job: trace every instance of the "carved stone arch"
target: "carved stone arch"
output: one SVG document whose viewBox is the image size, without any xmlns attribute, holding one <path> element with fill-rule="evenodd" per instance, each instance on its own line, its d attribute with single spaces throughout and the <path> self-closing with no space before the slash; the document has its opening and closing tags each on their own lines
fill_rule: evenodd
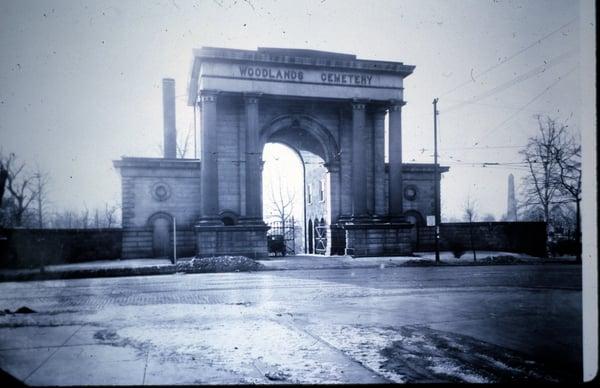
<svg viewBox="0 0 600 388">
<path fill-rule="evenodd" d="M 335 139 L 327 127 L 310 115 L 302 114 L 287 114 L 276 117 L 263 127 L 260 134 L 261 146 L 264 146 L 269 140 L 273 140 L 281 142 L 296 149 L 301 149 L 315 153 L 323 159 L 325 163 L 335 164 L 339 159 L 339 147 Z M 307 149 L 294 143 L 293 139 L 277 139 L 278 134 L 291 128 L 297 128 L 304 131 L 316 142 L 317 146 L 312 149 Z"/>
<path fill-rule="evenodd" d="M 170 213 L 162 211 L 159 211 L 154 213 L 147 219 L 146 225 L 149 227 L 153 227 L 154 222 L 158 219 L 161 218 L 167 219 L 172 226 L 173 217 Z"/>
<path fill-rule="evenodd" d="M 225 209 L 219 213 L 219 218 L 220 216 L 221 220 L 225 226 L 232 226 L 238 224 L 239 218 L 239 214 L 231 210 Z"/>
<path fill-rule="evenodd" d="M 411 219 L 415 221 L 415 224 L 417 227 L 426 225 L 425 224 L 425 220 L 421 213 L 419 211 L 415 210 L 409 210 L 404 212 L 404 216 L 410 221 Z"/>
</svg>

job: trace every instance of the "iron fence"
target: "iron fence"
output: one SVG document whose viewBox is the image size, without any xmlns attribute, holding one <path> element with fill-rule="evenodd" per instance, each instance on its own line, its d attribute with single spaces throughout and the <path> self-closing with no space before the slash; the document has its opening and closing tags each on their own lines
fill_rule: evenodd
<svg viewBox="0 0 600 388">
<path fill-rule="evenodd" d="M 296 223 L 293 216 L 289 219 L 284 221 L 273 221 L 269 223 L 270 229 L 267 234 L 270 237 L 278 236 L 282 236 L 285 247 L 285 254 L 292 255 L 296 254 L 296 248 L 295 250 L 296 240 Z"/>
</svg>

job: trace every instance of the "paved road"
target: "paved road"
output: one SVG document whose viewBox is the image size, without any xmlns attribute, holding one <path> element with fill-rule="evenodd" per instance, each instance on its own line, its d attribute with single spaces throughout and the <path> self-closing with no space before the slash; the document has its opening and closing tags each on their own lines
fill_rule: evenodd
<svg viewBox="0 0 600 388">
<path fill-rule="evenodd" d="M 558 381 L 581 380 L 581 267 L 572 265 L 518 265 L 512 266 L 326 269 L 243 273 L 179 275 L 9 283 L 0 283 L 0 310 L 28 307 L 36 312 L 28 314 L 0 313 L 0 367 L 29 385 L 255 383 L 353 383 L 453 381 L 481 382 L 504 381 Z"/>
</svg>

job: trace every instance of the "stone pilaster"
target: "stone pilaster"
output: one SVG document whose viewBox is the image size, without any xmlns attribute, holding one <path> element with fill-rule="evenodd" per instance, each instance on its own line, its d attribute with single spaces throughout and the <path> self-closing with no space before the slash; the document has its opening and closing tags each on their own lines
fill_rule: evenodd
<svg viewBox="0 0 600 388">
<path fill-rule="evenodd" d="M 403 210 L 402 159 L 402 137 L 401 110 L 405 102 L 401 101 L 391 101 L 389 112 L 389 203 L 389 214 L 392 220 L 402 220 Z"/>
<path fill-rule="evenodd" d="M 375 201 L 374 211 L 377 216 L 383 216 L 386 214 L 385 193 L 385 116 L 387 109 L 379 107 L 374 110 L 373 125 L 374 129 L 373 154 L 374 164 L 373 168 L 374 178 L 374 203 Z"/>
<path fill-rule="evenodd" d="M 245 193 L 246 197 L 246 215 L 245 222 L 255 222 L 262 223 L 262 203 L 261 199 L 262 165 L 260 143 L 259 114 L 259 96 L 255 94 L 246 94 L 244 98 L 246 129 L 246 153 L 245 157 L 246 161 L 245 165 L 246 189 Z"/>
<path fill-rule="evenodd" d="M 352 164 L 352 196 L 353 202 L 352 217 L 367 217 L 367 199 L 365 187 L 366 183 L 366 159 L 365 136 L 366 104 L 361 101 L 354 101 L 352 104 L 352 153 L 353 157 Z"/>
<path fill-rule="evenodd" d="M 340 159 L 340 214 L 344 218 L 349 218 L 352 213 L 352 131 L 350 109 L 344 107 L 340 109 L 339 115 L 340 137 L 340 148 L 341 152 Z"/>
<path fill-rule="evenodd" d="M 217 92 L 213 91 L 202 91 L 200 97 L 201 111 L 201 180 L 201 224 L 208 224 L 221 223 L 218 215 L 219 211 L 218 190 L 218 149 L 217 126 Z"/>
<path fill-rule="evenodd" d="M 329 192 L 329 198 L 326 202 L 326 212 L 328 216 L 327 224 L 333 224 L 337 222 L 341 212 L 340 195 L 340 164 L 339 160 L 335 160 L 324 164 L 324 166 L 327 170 L 326 176 L 327 178 L 326 188 Z"/>
</svg>

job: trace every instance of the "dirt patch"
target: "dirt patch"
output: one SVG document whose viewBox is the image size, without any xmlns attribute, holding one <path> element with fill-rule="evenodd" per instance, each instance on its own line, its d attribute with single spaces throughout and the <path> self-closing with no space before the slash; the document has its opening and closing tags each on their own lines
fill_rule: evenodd
<svg viewBox="0 0 600 388">
<path fill-rule="evenodd" d="M 401 264 L 401 266 L 407 266 L 424 267 L 435 266 L 446 265 L 448 264 L 442 262 L 438 263 L 437 264 L 434 260 L 420 259 L 416 259 L 412 260 L 408 260 Z"/>
<path fill-rule="evenodd" d="M 102 341 L 115 341 L 120 338 L 119 337 L 115 331 L 109 330 L 100 330 L 96 332 L 95 332 L 93 338 Z"/>
<path fill-rule="evenodd" d="M 227 272 L 241 272 L 258 271 L 266 269 L 264 265 L 244 256 L 216 256 L 218 257 L 194 258 L 190 261 L 180 262 L 177 263 L 177 272 L 194 273 Z"/>
<path fill-rule="evenodd" d="M 33 310 L 26 306 L 23 306 L 12 312 L 8 309 L 3 309 L 5 310 L 0 311 L 0 315 L 15 314 L 30 314 L 35 313 L 37 312 Z"/>
<path fill-rule="evenodd" d="M 477 260 L 481 263 L 488 264 L 513 264 L 522 263 L 526 262 L 519 258 L 514 256 L 505 255 L 502 255 L 498 256 L 492 256 L 483 258 Z"/>
<path fill-rule="evenodd" d="M 380 352 L 386 359 L 381 368 L 405 375 L 408 382 L 453 382 L 486 383 L 539 382 L 575 381 L 577 377 L 571 373 L 557 370 L 511 350 L 465 336 L 418 326 L 410 327 L 406 326 L 399 329 L 402 340 L 394 342 Z"/>
</svg>

